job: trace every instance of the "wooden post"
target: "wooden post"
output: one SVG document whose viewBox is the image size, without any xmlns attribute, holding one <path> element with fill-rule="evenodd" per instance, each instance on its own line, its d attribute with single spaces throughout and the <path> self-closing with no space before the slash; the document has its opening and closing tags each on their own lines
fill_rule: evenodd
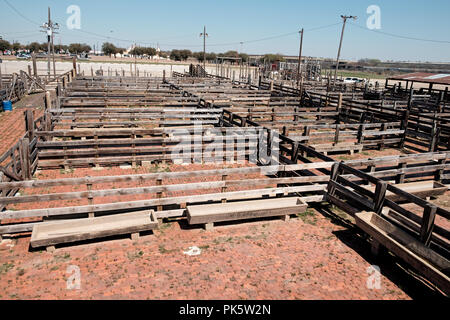
<svg viewBox="0 0 450 320">
<path fill-rule="evenodd" d="M 334 163 L 332 166 L 330 174 L 330 182 L 333 181 L 335 182 L 338 176 L 339 171 L 340 163 Z M 327 189 L 327 194 L 331 196 L 334 196 L 335 194 L 335 187 L 330 184 L 332 183 L 329 183 Z"/>
<path fill-rule="evenodd" d="M 93 198 L 91 193 L 92 189 L 92 184 L 90 183 L 87 184 L 87 189 L 89 193 L 88 198 L 88 203 L 89 205 L 93 205 Z M 95 213 L 92 211 L 93 212 L 89 212 L 88 215 L 89 218 L 93 218 L 95 217 Z"/>
<path fill-rule="evenodd" d="M 337 145 L 339 143 L 339 139 L 340 125 L 338 124 L 337 123 L 336 128 L 334 140 L 334 145 Z"/>
<path fill-rule="evenodd" d="M 383 135 L 385 134 L 381 135 L 381 141 L 379 146 L 379 150 L 384 150 L 384 143 L 385 135 Z M 381 131 L 385 131 L 387 130 L 387 126 L 386 123 L 383 123 L 381 127 Z"/>
<path fill-rule="evenodd" d="M 51 113 L 48 111 L 47 110 L 44 114 L 44 131 L 52 131 L 51 117 Z M 51 139 L 50 137 L 46 136 L 46 139 Z"/>
<path fill-rule="evenodd" d="M 358 144 L 363 144 L 364 140 L 364 133 L 366 125 L 363 123 L 361 124 L 360 125 L 358 131 L 357 138 Z"/>
<path fill-rule="evenodd" d="M 297 165 L 298 157 L 299 147 L 299 143 L 298 141 L 294 141 L 292 148 L 292 152 L 291 159 L 295 165 L 296 163 Z"/>
<path fill-rule="evenodd" d="M 375 172 L 376 171 L 376 167 L 373 163 L 372 165 L 369 165 L 368 168 L 368 172 L 371 174 Z M 371 183 L 372 182 L 368 181 L 367 180 L 366 185 L 370 185 Z M 369 159 L 370 161 L 370 158 Z"/>
<path fill-rule="evenodd" d="M 436 119 L 434 119 L 432 128 L 431 133 L 431 141 L 429 147 L 429 152 L 435 152 L 438 146 L 438 138 L 440 131 L 437 125 Z"/>
<path fill-rule="evenodd" d="M 386 192 L 387 188 L 387 182 L 385 181 L 378 181 L 376 185 L 374 203 L 374 212 L 378 214 L 380 214 L 382 210 Z"/>
<path fill-rule="evenodd" d="M 396 183 L 399 184 L 404 183 L 405 177 L 404 169 L 408 166 L 407 165 L 405 162 L 398 164 L 398 169 L 401 170 L 396 177 Z"/>
<path fill-rule="evenodd" d="M 227 175 L 222 175 L 222 181 L 226 184 Z M 225 185 L 223 188 L 222 186 L 221 192 L 224 193 L 225 193 L 227 188 Z M 225 203 L 228 201 L 226 199 L 221 199 L 223 200 L 220 202 Z"/>
<path fill-rule="evenodd" d="M 339 118 L 342 106 L 343 100 L 343 94 L 341 93 L 339 93 L 337 108 L 338 116 L 338 121 L 339 119 Z"/>
<path fill-rule="evenodd" d="M 157 179 L 156 181 L 156 185 L 159 186 L 163 185 L 162 184 L 162 180 L 161 179 Z M 157 207 L 157 211 L 161 211 L 163 210 L 163 206 L 162 205 L 158 205 Z M 157 197 L 158 199 L 162 198 L 162 192 L 157 192 Z"/>
<path fill-rule="evenodd" d="M 34 138 L 34 133 L 35 129 L 34 122 L 34 115 L 32 110 L 27 110 L 24 112 L 25 122 L 25 127 L 28 134 L 28 137 L 31 142 Z"/>
<path fill-rule="evenodd" d="M 22 178 L 25 180 L 30 180 L 32 179 L 31 170 L 30 155 L 29 144 L 30 140 L 28 138 L 24 138 L 19 140 L 19 149 L 21 168 L 22 174 Z"/>
<path fill-rule="evenodd" d="M 442 181 L 442 176 L 444 173 L 444 168 L 440 169 L 439 169 L 435 172 L 434 179 L 435 181 L 440 182 Z M 442 159 L 438 161 L 439 166 L 440 165 L 445 165 L 447 161 L 447 159 Z"/>
<path fill-rule="evenodd" d="M 46 91 L 45 98 L 45 110 L 50 110 L 52 108 L 51 101 L 51 96 L 49 91 Z"/>
<path fill-rule="evenodd" d="M 427 204 L 424 208 L 423 216 L 422 219 L 422 223 L 420 231 L 420 240 L 424 243 L 425 247 L 430 245 L 432 233 L 434 228 L 434 224 L 437 208 L 435 205 L 431 204 Z"/>
<path fill-rule="evenodd" d="M 73 68 L 72 68 L 76 74 L 77 64 L 77 57 L 75 56 L 74 55 L 72 60 L 73 64 Z"/>
<path fill-rule="evenodd" d="M 37 81 L 38 73 L 36 58 L 36 55 L 33 51 L 32 56 L 32 60 L 33 70 L 34 78 L 35 76 Z"/>
<path fill-rule="evenodd" d="M 413 89 L 411 88 L 409 96 L 407 110 L 405 111 L 404 118 L 402 122 L 402 127 L 401 127 L 404 132 L 402 140 L 400 143 L 399 147 L 402 148 L 404 147 L 407 134 L 407 130 L 409 117 L 412 106 L 413 96 Z"/>
</svg>

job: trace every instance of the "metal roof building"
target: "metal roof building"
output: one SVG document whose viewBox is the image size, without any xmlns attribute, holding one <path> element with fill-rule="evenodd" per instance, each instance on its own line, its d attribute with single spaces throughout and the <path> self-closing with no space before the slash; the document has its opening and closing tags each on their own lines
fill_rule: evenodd
<svg viewBox="0 0 450 320">
<path fill-rule="evenodd" d="M 450 74 L 446 74 L 430 73 L 417 72 L 415 73 L 410 73 L 403 75 L 395 76 L 387 78 L 387 80 L 392 80 L 412 82 L 426 83 L 440 85 L 450 85 Z"/>
</svg>

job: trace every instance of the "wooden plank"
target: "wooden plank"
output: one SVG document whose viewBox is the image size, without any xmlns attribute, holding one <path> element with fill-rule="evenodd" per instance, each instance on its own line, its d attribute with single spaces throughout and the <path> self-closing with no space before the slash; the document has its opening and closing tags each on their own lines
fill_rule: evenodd
<svg viewBox="0 0 450 320">
<path fill-rule="evenodd" d="M 215 222 L 242 220 L 256 218 L 276 216 L 283 216 L 302 213 L 306 210 L 307 204 L 300 199 L 296 197 L 294 198 L 280 198 L 260 200 L 246 201 L 206 205 L 188 206 L 187 209 L 187 217 L 189 224 L 199 224 Z"/>
<path fill-rule="evenodd" d="M 153 211 L 136 212 L 98 217 L 93 218 L 75 219 L 63 221 L 41 223 L 34 226 L 31 238 L 30 243 L 33 248 L 54 245 L 62 243 L 67 243 L 116 235 L 129 234 L 155 229 L 158 225 L 158 221 Z"/>
<path fill-rule="evenodd" d="M 374 238 L 390 251 L 399 257 L 436 285 L 448 295 L 450 294 L 450 278 L 441 271 L 450 269 L 450 262 L 430 249 L 426 247 L 421 243 L 397 227 L 396 227 L 381 217 L 372 212 L 359 212 L 355 217 L 357 226 Z"/>
<path fill-rule="evenodd" d="M 20 197 L 0 197 L 0 202 L 2 205 L 32 202 L 79 199 L 84 198 L 96 198 L 110 196 L 122 196 L 127 195 L 150 194 L 180 191 L 225 188 L 235 186 L 268 186 L 276 184 L 287 184 L 303 182 L 308 182 L 315 179 L 315 177 L 289 177 L 285 178 L 271 179 L 233 180 L 177 184 L 172 184 L 157 186 L 126 188 L 83 191 L 79 192 L 72 192 L 45 194 L 18 196 Z M 299 192 L 317 191 L 326 189 L 324 185 L 309 185 L 298 187 Z"/>
<path fill-rule="evenodd" d="M 104 212 L 136 208 L 153 207 L 161 205 L 169 205 L 187 203 L 194 203 L 208 201 L 235 200 L 251 198 L 257 198 L 265 196 L 270 197 L 287 194 L 305 192 L 305 187 L 287 187 L 259 189 L 221 193 L 214 193 L 186 196 L 172 197 L 157 199 L 140 200 L 124 202 L 90 205 L 67 207 L 25 210 L 9 211 L 2 212 L 2 219 L 17 219 L 29 217 L 41 217 L 58 216 L 78 214 Z M 317 189 L 316 191 L 323 194 L 326 186 L 314 186 L 308 190 Z M 312 196 L 313 201 L 322 201 L 324 195 Z"/>
</svg>

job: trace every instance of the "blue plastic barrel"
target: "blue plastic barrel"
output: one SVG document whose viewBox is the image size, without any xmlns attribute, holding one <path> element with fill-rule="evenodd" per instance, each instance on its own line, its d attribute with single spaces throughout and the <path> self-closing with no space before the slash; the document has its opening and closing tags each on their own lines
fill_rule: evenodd
<svg viewBox="0 0 450 320">
<path fill-rule="evenodd" d="M 10 100 L 6 100 L 2 102 L 3 110 L 4 111 L 12 111 L 12 102 Z"/>
</svg>

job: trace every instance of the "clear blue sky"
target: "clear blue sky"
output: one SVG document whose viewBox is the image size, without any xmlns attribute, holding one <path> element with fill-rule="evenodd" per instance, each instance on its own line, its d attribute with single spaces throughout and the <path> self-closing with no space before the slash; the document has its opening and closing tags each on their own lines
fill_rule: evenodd
<svg viewBox="0 0 450 320">
<path fill-rule="evenodd" d="M 341 22 L 340 14 L 359 16 L 356 24 L 365 27 L 368 16 L 366 10 L 369 5 L 375 4 L 381 8 L 381 32 L 411 37 L 444 41 L 448 43 L 436 43 L 397 38 L 374 32 L 348 24 L 345 33 L 342 55 L 343 59 L 377 58 L 385 60 L 434 61 L 450 61 L 450 20 L 448 16 L 450 9 L 450 0 L 399 0 L 395 1 L 379 0 L 346 0 L 342 1 L 324 0 L 292 1 L 240 0 L 173 0 L 169 1 L 137 0 L 50 0 L 6 0 L 22 14 L 14 11 L 4 0 L 0 0 L 0 36 L 9 41 L 15 40 L 24 43 L 35 41 L 45 42 L 45 35 L 38 32 L 39 27 L 36 23 L 43 23 L 47 17 L 47 6 L 51 7 L 54 20 L 62 25 L 60 36 L 62 43 L 83 42 L 92 46 L 109 40 L 118 46 L 127 47 L 136 41 L 139 45 L 160 45 L 162 50 L 185 48 L 195 51 L 202 51 L 202 39 L 198 36 L 206 24 L 208 36 L 207 51 L 222 52 L 229 50 L 241 50 L 239 42 L 243 41 L 242 49 L 247 53 L 280 53 L 292 55 L 298 54 L 299 36 L 296 32 L 303 26 L 306 30 Z M 304 32 L 304 55 L 335 58 L 338 46 L 341 24 Z M 66 25 L 67 15 L 66 10 L 71 3 L 81 7 L 81 31 L 67 30 Z M 270 40 L 244 43 L 248 41 L 280 35 L 287 35 Z"/>
</svg>

